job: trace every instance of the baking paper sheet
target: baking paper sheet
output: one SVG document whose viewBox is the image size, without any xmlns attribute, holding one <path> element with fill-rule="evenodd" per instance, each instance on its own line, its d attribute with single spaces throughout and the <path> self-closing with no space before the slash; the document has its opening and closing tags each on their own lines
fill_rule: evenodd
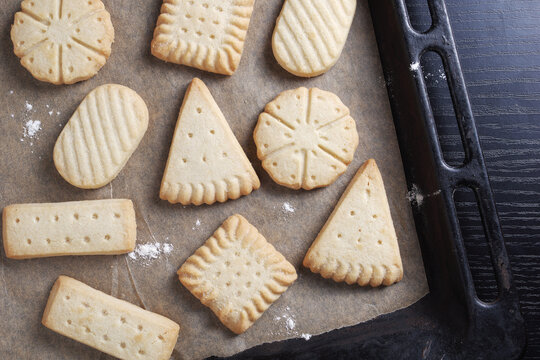
<svg viewBox="0 0 540 360">
<path fill-rule="evenodd" d="M 410 305 L 425 295 L 428 289 L 410 208 L 400 156 L 368 7 L 365 0 L 359 2 L 347 44 L 337 65 L 329 72 L 313 79 L 302 79 L 290 75 L 279 66 L 272 55 L 270 36 L 283 1 L 257 0 L 239 70 L 231 77 L 211 74 L 187 67 L 166 63 L 151 56 L 149 46 L 162 0 L 106 0 L 105 4 L 112 16 L 116 37 L 111 57 L 98 75 L 88 81 L 68 86 L 54 86 L 37 81 L 22 67 L 13 53 L 9 32 L 14 13 L 21 7 L 18 1 L 0 0 L 2 64 L 0 68 L 0 206 L 16 203 L 112 198 L 131 198 L 136 205 L 139 249 L 131 255 L 49 258 L 19 261 L 7 259 L 2 251 L 0 272 L 0 358 L 7 359 L 106 359 L 105 355 L 59 335 L 41 326 L 40 321 L 50 288 L 59 274 L 69 275 L 96 288 L 171 318 L 182 326 L 173 356 L 175 360 L 230 355 L 261 343 L 297 337 L 308 338 L 312 335 L 355 324 Z M 252 137 L 258 114 L 281 91 L 299 86 L 316 87 L 336 93 L 349 108 L 357 124 L 360 141 L 354 160 L 344 175 L 328 188 L 310 191 L 294 191 L 275 184 L 261 167 Z M 209 309 L 205 307 L 178 282 L 176 270 L 214 231 L 228 216 L 241 213 L 296 267 L 300 278 L 245 334 L 237 336 L 225 328 Z M 405 273 L 403 280 L 396 285 L 374 289 L 335 283 L 310 272 L 301 265 L 303 257 L 359 166 L 369 157 L 375 158 L 382 172 L 399 241 Z M 261 179 L 262 187 L 250 195 L 228 203 L 197 207 L 168 204 L 157 196 L 178 112 L 187 86 L 194 76 L 204 79 Z M 52 152 L 57 136 L 86 94 L 95 87 L 107 83 L 119 83 L 135 89 L 147 103 L 150 114 L 149 128 L 139 147 L 118 177 L 110 184 L 99 190 L 80 190 L 66 183 L 53 167 Z"/>
</svg>

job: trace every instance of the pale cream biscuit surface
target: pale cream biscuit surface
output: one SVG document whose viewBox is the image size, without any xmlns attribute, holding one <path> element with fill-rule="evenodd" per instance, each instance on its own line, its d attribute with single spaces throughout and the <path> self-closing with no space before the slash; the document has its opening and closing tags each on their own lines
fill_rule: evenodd
<svg viewBox="0 0 540 360">
<path fill-rule="evenodd" d="M 18 259 L 70 255 L 109 255 L 126 253 L 134 250 L 136 239 L 136 220 L 132 201 L 123 199 L 109 199 L 105 200 L 78 201 L 58 203 L 16 204 L 6 206 L 3 211 L 3 241 L 6 257 Z"/>
<path fill-rule="evenodd" d="M 188 290 L 215 313 L 224 325 L 237 334 L 243 333 L 255 322 L 272 303 L 278 299 L 297 278 L 295 269 L 246 219 L 239 215 L 233 215 L 227 219 L 195 254 L 188 258 L 178 271 L 179 279 Z"/>
<path fill-rule="evenodd" d="M 266 105 L 264 112 L 260 114 L 254 134 L 258 157 L 262 162 L 262 166 L 278 184 L 294 189 L 302 188 L 308 190 L 329 185 L 335 181 L 346 169 L 348 165 L 352 160 L 359 140 L 355 120 L 349 115 L 349 110 L 335 94 L 315 88 L 309 89 L 303 87 L 283 92 L 275 99 Z"/>
<path fill-rule="evenodd" d="M 390 285 L 401 280 L 403 275 L 403 270 L 398 243 L 381 175 L 374 160 L 368 160 L 359 170 L 345 191 L 329 218 L 305 256 L 303 264 L 313 272 L 319 273 L 325 278 L 331 278 L 338 282 L 344 281 L 349 284 L 370 285 L 374 287 L 381 285 Z"/>
<path fill-rule="evenodd" d="M 303 77 L 311 77 L 319 75 L 329 70 L 338 61 L 346 41 L 356 8 L 356 0 L 285 0 L 282 10 L 277 20 L 272 39 L 272 46 L 274 55 L 279 64 L 286 70 L 295 75 Z"/>
<path fill-rule="evenodd" d="M 250 20 L 253 9 L 254 0 L 164 0 L 154 33 L 151 45 L 151 51 L 153 55 L 165 61 L 189 66 L 208 71 L 228 75 L 233 74 L 239 65 Z"/>
<path fill-rule="evenodd" d="M 106 62 L 111 52 L 111 45 L 114 40 L 114 31 L 109 14 L 100 0 L 23 0 L 21 6 L 22 10 L 16 13 L 13 25 L 11 29 L 11 37 L 14 47 L 15 54 L 21 59 L 21 63 L 36 79 L 56 84 L 70 84 L 87 79 L 95 75 Z"/>
<path fill-rule="evenodd" d="M 169 360 L 177 340 L 180 325 L 161 315 L 143 309 L 128 302 L 115 298 L 72 278 L 65 276 L 60 276 L 56 281 L 51 291 L 42 319 L 42 324 L 53 331 L 120 359 Z"/>
<path fill-rule="evenodd" d="M 187 91 L 182 105 L 175 129 L 168 159 L 162 181 L 159 198 L 174 203 L 201 205 L 202 203 L 211 204 L 217 201 L 223 202 L 229 199 L 236 199 L 242 195 L 246 195 L 259 188 L 260 182 L 253 168 L 208 89 L 201 80 L 194 78 Z"/>
<path fill-rule="evenodd" d="M 125 165 L 139 144 L 147 129 L 149 117 L 148 110 L 144 101 L 136 92 L 124 86 L 115 84 L 107 84 L 98 87 L 91 91 L 81 103 L 60 134 L 54 147 L 53 159 L 56 167 L 61 176 L 69 183 L 79 188 L 92 189 L 103 187 L 114 179 Z"/>
</svg>

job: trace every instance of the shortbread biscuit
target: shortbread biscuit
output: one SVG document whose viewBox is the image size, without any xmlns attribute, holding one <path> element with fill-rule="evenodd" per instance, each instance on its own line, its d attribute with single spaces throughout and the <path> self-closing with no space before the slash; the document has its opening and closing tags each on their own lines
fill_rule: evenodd
<svg viewBox="0 0 540 360">
<path fill-rule="evenodd" d="M 51 291 L 42 319 L 42 324 L 53 331 L 120 359 L 148 359 L 165 360 L 169 359 L 176 343 L 179 331 L 179 325 L 173 321 L 161 315 L 143 309 L 128 302 L 115 298 L 72 278 L 65 276 L 60 276 L 56 281 Z"/>
<path fill-rule="evenodd" d="M 362 165 L 342 196 L 329 218 L 305 256 L 303 264 L 315 273 L 319 273 L 325 278 L 331 278 L 335 281 L 340 282 L 344 281 L 349 284 L 357 283 L 363 286 L 368 284 L 374 287 L 381 285 L 390 285 L 401 280 L 403 275 L 403 269 L 396 235 L 391 216 L 382 178 L 374 160 L 370 159 Z"/>
<path fill-rule="evenodd" d="M 272 46 L 274 55 L 279 64 L 286 70 L 295 75 L 303 77 L 311 77 L 319 75 L 329 70 L 338 60 L 345 44 L 354 15 L 356 6 L 356 0 L 286 0 L 277 20 L 272 39 Z"/>
<path fill-rule="evenodd" d="M 164 0 L 154 33 L 151 45 L 151 51 L 154 56 L 165 61 L 185 65 L 220 74 L 232 75 L 239 65 L 253 8 L 254 0 Z"/>
<path fill-rule="evenodd" d="M 136 239 L 136 220 L 132 200 L 118 199 L 105 200 L 79 201 L 58 203 L 18 204 L 6 206 L 3 211 L 3 241 L 5 252 L 8 258 L 20 259 L 69 255 L 109 255 L 126 253 L 134 250 Z"/>
<path fill-rule="evenodd" d="M 169 155 L 160 190 L 160 198 L 175 203 L 199 205 L 203 203 L 211 204 L 217 201 L 223 202 L 229 199 L 237 199 L 242 195 L 246 195 L 259 188 L 260 182 L 252 166 L 231 130 L 226 120 L 205 84 L 200 79 L 194 78 L 187 91 L 181 108 L 174 133 Z"/>
<path fill-rule="evenodd" d="M 180 281 L 189 291 L 216 314 L 223 324 L 235 333 L 240 334 L 247 330 L 280 295 L 296 280 L 297 276 L 295 269 L 246 219 L 239 215 L 233 215 L 227 219 L 195 254 L 188 258 L 178 271 Z"/>
<path fill-rule="evenodd" d="M 108 84 L 97 87 L 86 96 L 60 134 L 55 144 L 53 157 L 56 168 L 62 177 L 71 184 L 79 188 L 92 189 L 103 187 L 114 179 L 125 165 L 139 144 L 147 129 L 149 116 L 145 102 L 136 92 L 124 86 L 113 84 Z"/>
<path fill-rule="evenodd" d="M 309 89 L 302 87 L 297 89 L 285 91 L 272 101 L 266 105 L 264 112 L 260 114 L 254 134 L 258 157 L 262 162 L 262 166 L 278 184 L 294 189 L 302 188 L 307 190 L 331 184 L 346 170 L 347 166 L 352 160 L 359 140 L 355 121 L 349 114 L 349 110 L 335 94 L 315 88 Z"/>
<path fill-rule="evenodd" d="M 109 14 L 100 0 L 24 0 L 21 5 L 22 11 L 16 13 L 13 25 L 11 29 L 11 37 L 14 47 L 15 54 L 21 59 L 21 63 L 36 79 L 56 84 L 70 84 L 87 79 L 95 75 L 106 62 L 111 52 L 111 45 L 114 40 L 114 31 Z"/>
</svg>

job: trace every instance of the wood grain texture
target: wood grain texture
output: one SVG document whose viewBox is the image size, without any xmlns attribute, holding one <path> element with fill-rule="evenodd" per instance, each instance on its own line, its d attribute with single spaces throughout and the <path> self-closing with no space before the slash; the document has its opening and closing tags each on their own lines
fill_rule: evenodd
<svg viewBox="0 0 540 360">
<path fill-rule="evenodd" d="M 540 248 L 538 244 L 540 224 L 540 29 L 538 22 L 540 15 L 540 2 L 523 0 L 446 0 L 456 42 L 491 182 L 514 275 L 514 280 L 520 295 L 521 308 L 526 321 L 528 340 L 528 345 L 524 359 L 540 359 Z M 427 54 L 422 61 L 422 67 L 430 93 L 430 99 L 438 124 L 439 135 L 446 161 L 452 164 L 460 164 L 464 156 L 455 119 L 440 60 L 432 54 Z M 459 192 L 456 196 L 456 201 L 473 275 L 477 284 L 477 291 L 480 298 L 493 299 L 496 289 L 481 223 L 475 208 L 474 196 L 469 192 Z M 424 30 L 429 28 L 430 21 L 425 0 L 408 0 L 408 8 L 412 24 L 415 28 Z"/>
</svg>

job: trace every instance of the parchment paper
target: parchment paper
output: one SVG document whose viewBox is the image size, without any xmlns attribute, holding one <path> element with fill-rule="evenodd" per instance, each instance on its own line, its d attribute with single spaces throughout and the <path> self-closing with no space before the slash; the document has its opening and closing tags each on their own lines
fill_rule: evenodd
<svg viewBox="0 0 540 360">
<path fill-rule="evenodd" d="M 108 357 L 83 345 L 63 337 L 41 326 L 40 320 L 51 286 L 59 274 L 69 275 L 103 291 L 169 317 L 181 325 L 181 332 L 173 357 L 185 359 L 229 355 L 264 342 L 323 333 L 333 329 L 355 324 L 410 305 L 426 294 L 428 290 L 410 209 L 401 161 L 367 3 L 360 0 L 345 49 L 337 65 L 325 75 L 310 80 L 291 76 L 276 63 L 271 50 L 271 33 L 283 1 L 257 0 L 239 70 L 231 77 L 210 74 L 187 67 L 163 62 L 150 55 L 149 45 L 162 0 L 104 0 L 112 16 L 116 37 L 111 57 L 98 75 L 88 81 L 68 86 L 53 86 L 35 80 L 20 65 L 12 50 L 9 32 L 14 13 L 21 7 L 18 0 L 0 0 L 2 64 L 0 68 L 0 207 L 12 203 L 61 201 L 108 198 L 132 198 L 136 206 L 139 244 L 161 245 L 155 259 L 143 252 L 123 256 L 69 257 L 17 261 L 7 259 L 2 251 L 0 273 L 0 359 L 103 359 Z M 360 135 L 360 143 L 353 162 L 343 176 L 327 188 L 310 191 L 293 191 L 275 184 L 261 167 L 251 135 L 259 113 L 281 91 L 299 86 L 316 87 L 335 92 L 350 109 Z M 299 279 L 245 334 L 236 336 L 224 327 L 217 318 L 180 284 L 174 272 L 214 231 L 230 214 L 241 213 L 298 269 Z M 301 266 L 303 256 L 326 220 L 347 184 L 361 164 L 370 156 L 376 159 L 384 178 L 402 255 L 405 274 L 401 282 L 393 286 L 374 289 L 335 283 L 310 272 Z M 194 76 L 200 77 L 208 86 L 262 180 L 261 189 L 236 201 L 200 207 L 172 205 L 158 199 L 159 188 L 179 108 L 188 84 Z M 64 181 L 53 167 L 52 152 L 57 136 L 86 94 L 95 87 L 107 83 L 119 83 L 133 88 L 146 100 L 150 114 L 149 128 L 139 147 L 118 177 L 109 186 L 93 191 L 77 189 Z M 30 120 L 42 122 L 36 132 Z"/>
</svg>

